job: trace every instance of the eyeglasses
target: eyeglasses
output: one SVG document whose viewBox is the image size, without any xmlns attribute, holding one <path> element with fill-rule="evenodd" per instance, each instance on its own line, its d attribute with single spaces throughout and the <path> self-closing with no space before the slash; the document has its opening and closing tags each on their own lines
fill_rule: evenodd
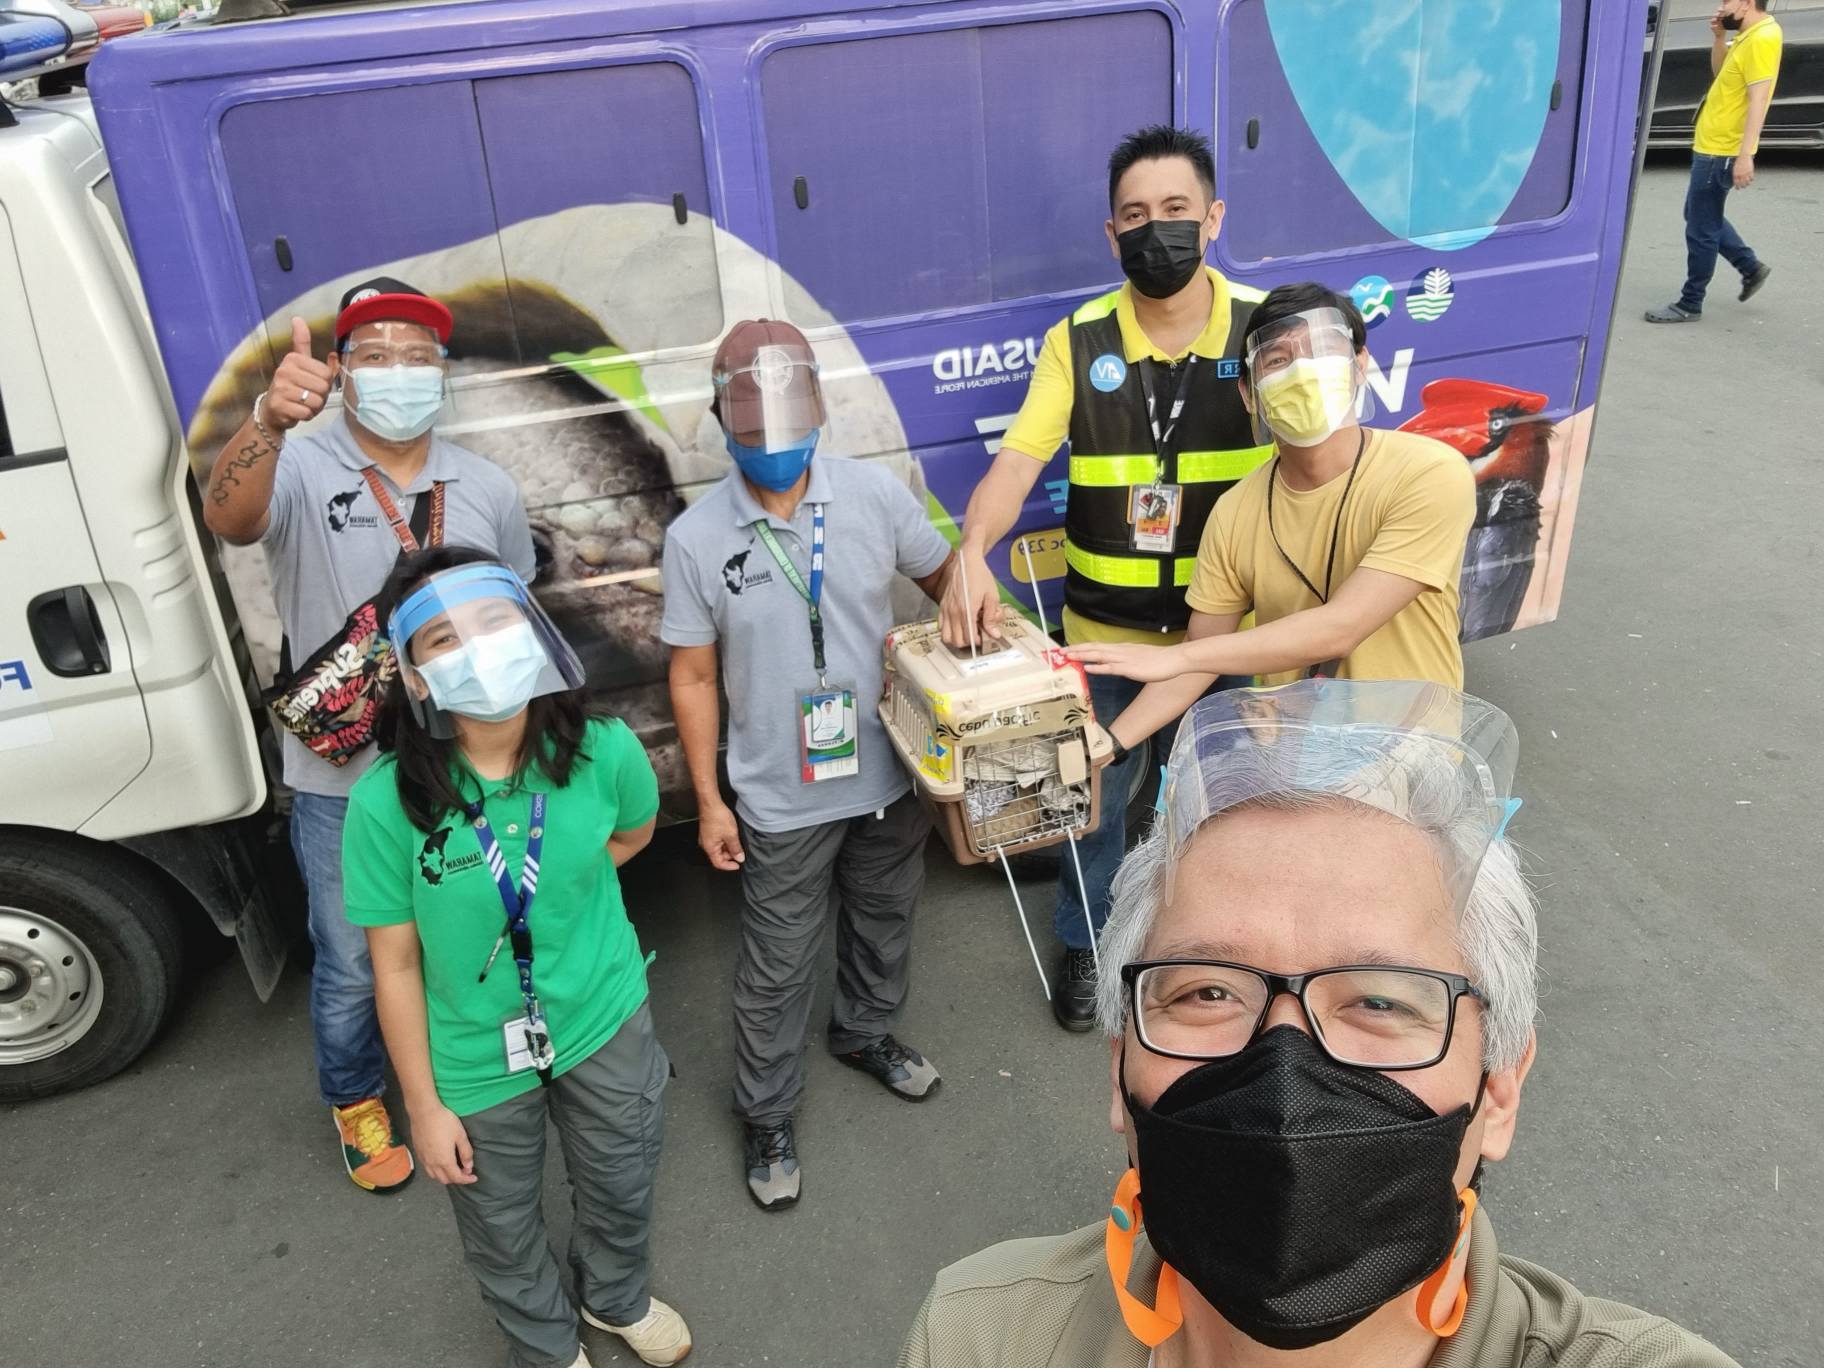
<svg viewBox="0 0 1824 1368">
<path fill-rule="evenodd" d="M 447 350 L 440 345 L 424 343 L 395 348 L 371 344 L 345 348 L 342 354 L 344 365 L 351 369 L 403 366 L 412 367 L 436 366 L 441 364 L 447 355 Z"/>
<path fill-rule="evenodd" d="M 1274 999 L 1284 992 L 1298 998 L 1318 1045 L 1337 1063 L 1383 1070 L 1421 1069 L 1438 1063 L 1449 1050 L 1457 1001 L 1465 995 L 1486 1004 L 1486 996 L 1463 975 L 1403 966 L 1345 965 L 1301 975 L 1282 975 L 1231 962 L 1175 959 L 1129 963 L 1120 970 L 1140 1044 L 1155 1054 L 1181 1059 L 1213 1060 L 1239 1053 L 1259 1034 Z"/>
</svg>

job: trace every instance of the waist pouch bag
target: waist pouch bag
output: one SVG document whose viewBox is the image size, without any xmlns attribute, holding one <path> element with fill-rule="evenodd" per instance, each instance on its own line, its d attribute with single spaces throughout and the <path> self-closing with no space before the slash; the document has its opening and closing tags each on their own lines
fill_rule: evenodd
<svg viewBox="0 0 1824 1368">
<path fill-rule="evenodd" d="M 280 725 L 330 764 L 341 767 L 373 739 L 373 726 L 383 688 L 397 675 L 397 663 L 378 613 L 378 593 L 357 606 L 338 631 L 294 670 L 290 662 L 289 642 L 283 643 L 278 680 L 261 695 Z M 419 528 L 408 526 L 371 466 L 362 473 L 404 552 L 416 552 L 422 543 L 434 547 L 443 541 L 445 496 L 443 482 L 433 483 L 428 497 L 417 500 L 412 520 Z"/>
</svg>

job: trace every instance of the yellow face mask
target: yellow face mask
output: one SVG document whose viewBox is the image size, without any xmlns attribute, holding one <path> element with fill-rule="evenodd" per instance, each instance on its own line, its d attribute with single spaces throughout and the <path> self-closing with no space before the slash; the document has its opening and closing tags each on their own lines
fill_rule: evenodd
<svg viewBox="0 0 1824 1368">
<path fill-rule="evenodd" d="M 1334 433 L 1354 416 L 1357 372 L 1352 356 L 1299 357 L 1256 383 L 1256 397 L 1263 420 L 1279 442 L 1300 447 L 1316 446 Z"/>
</svg>

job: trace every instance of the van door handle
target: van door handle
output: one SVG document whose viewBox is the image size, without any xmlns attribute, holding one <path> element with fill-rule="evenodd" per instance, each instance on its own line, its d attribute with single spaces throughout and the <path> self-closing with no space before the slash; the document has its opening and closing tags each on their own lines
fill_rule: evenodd
<svg viewBox="0 0 1824 1368">
<path fill-rule="evenodd" d="M 84 586 L 70 586 L 38 594 L 27 605 L 28 626 L 41 661 L 54 674 L 65 678 L 107 673 L 111 668 L 111 657 L 104 631 L 92 597 Z"/>
</svg>

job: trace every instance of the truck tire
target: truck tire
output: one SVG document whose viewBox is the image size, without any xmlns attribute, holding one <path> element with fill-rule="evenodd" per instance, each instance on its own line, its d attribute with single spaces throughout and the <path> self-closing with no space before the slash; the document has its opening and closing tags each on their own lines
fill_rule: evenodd
<svg viewBox="0 0 1824 1368">
<path fill-rule="evenodd" d="M 107 846 L 9 833 L 0 838 L 0 1102 L 14 1102 L 74 1090 L 106 1079 L 134 1061 L 153 1039 L 175 999 L 183 960 L 183 939 L 178 907 L 153 872 Z"/>
</svg>

